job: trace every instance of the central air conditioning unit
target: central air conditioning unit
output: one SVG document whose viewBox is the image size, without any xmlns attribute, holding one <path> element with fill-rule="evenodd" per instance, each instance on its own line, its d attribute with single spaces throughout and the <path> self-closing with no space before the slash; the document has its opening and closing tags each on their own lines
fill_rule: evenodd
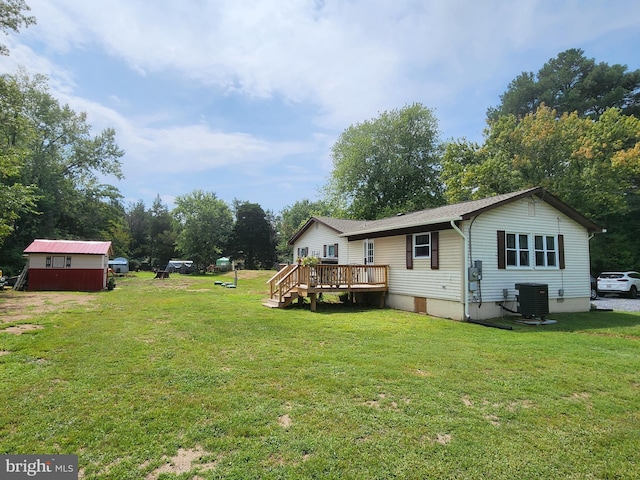
<svg viewBox="0 0 640 480">
<path fill-rule="evenodd" d="M 548 284 L 528 283 L 517 283 L 514 288 L 519 292 L 516 297 L 518 301 L 518 312 L 525 317 L 529 318 L 534 317 L 543 320 L 545 316 L 549 314 L 548 288 Z"/>
</svg>

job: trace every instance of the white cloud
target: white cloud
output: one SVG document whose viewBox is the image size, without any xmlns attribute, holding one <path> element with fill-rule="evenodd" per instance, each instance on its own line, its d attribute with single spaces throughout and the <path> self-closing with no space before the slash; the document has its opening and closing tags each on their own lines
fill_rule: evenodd
<svg viewBox="0 0 640 480">
<path fill-rule="evenodd" d="M 310 169 L 323 176 L 330 170 L 329 147 L 337 134 L 349 125 L 375 116 L 380 112 L 418 101 L 434 109 L 447 138 L 467 130 L 477 133 L 482 129 L 486 108 L 496 104 L 509 81 L 523 70 L 537 70 L 543 63 L 567 48 L 621 44 L 640 30 L 640 1 L 607 2 L 520 0 L 391 0 L 183 0 L 28 0 L 38 24 L 8 38 L 12 56 L 0 59 L 0 68 L 6 71 L 17 64 L 50 77 L 52 91 L 76 110 L 87 111 L 95 128 L 116 127 L 119 145 L 127 151 L 127 175 L 138 175 L 151 165 L 156 172 L 204 172 L 231 166 L 256 175 L 299 156 L 316 158 L 315 166 L 303 165 L 299 174 L 290 167 L 287 180 L 280 182 L 282 190 L 304 182 Z M 141 104 L 121 91 L 98 99 L 79 93 L 77 74 L 60 65 L 59 60 L 75 53 L 89 53 L 95 50 L 106 53 L 141 76 L 176 79 L 181 88 L 190 83 L 236 98 L 271 99 L 286 105 L 302 105 L 324 137 L 309 132 L 277 140 L 220 122 L 213 125 L 203 116 L 175 119 L 176 112 L 159 101 L 153 109 L 135 110 Z M 624 62 L 634 69 L 640 64 L 637 56 Z M 15 42 L 24 40 L 37 51 Z M 614 62 L 605 57 L 597 61 Z"/>
</svg>

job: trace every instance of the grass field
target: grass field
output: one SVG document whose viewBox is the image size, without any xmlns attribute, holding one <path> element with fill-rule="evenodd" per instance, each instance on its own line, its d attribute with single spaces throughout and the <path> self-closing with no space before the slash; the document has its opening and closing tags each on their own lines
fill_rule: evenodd
<svg viewBox="0 0 640 480">
<path fill-rule="evenodd" d="M 0 292 L 0 354 L 0 454 L 78 454 L 82 479 L 389 479 L 455 478 L 460 479 L 640 479 L 640 314 L 609 312 L 554 315 L 556 326 L 516 326 L 510 331 L 391 310 L 366 310 L 325 302 L 312 314 L 307 306 L 273 310 L 261 306 L 270 272 L 240 271 L 237 290 L 214 285 L 214 280 L 232 281 L 233 276 L 175 276 L 161 281 L 146 273 L 120 279 L 115 290 L 92 294 L 38 293 L 39 305 L 19 312 L 3 308 L 10 302 L 20 303 L 26 292 Z"/>
</svg>

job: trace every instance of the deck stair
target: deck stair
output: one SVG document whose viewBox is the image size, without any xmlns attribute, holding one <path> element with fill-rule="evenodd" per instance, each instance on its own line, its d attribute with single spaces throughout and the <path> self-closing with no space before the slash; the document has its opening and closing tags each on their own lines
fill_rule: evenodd
<svg viewBox="0 0 640 480">
<path fill-rule="evenodd" d="M 347 265 L 331 264 L 310 266 L 306 265 L 295 264 L 285 266 L 266 282 L 270 285 L 270 298 L 263 302 L 264 306 L 272 308 L 283 308 L 288 306 L 295 300 L 301 297 L 309 297 L 311 302 L 311 311 L 316 311 L 316 301 L 321 293 L 349 293 L 352 300 L 373 294 L 377 297 L 379 306 L 384 306 L 385 295 L 388 290 L 388 265 Z"/>
<path fill-rule="evenodd" d="M 291 304 L 292 301 L 298 298 L 298 293 L 295 287 L 297 283 L 298 265 L 287 265 L 275 274 L 268 282 L 270 285 L 270 298 L 263 302 L 264 306 L 272 308 L 284 308 Z"/>
<path fill-rule="evenodd" d="M 299 294 L 295 291 L 291 291 L 286 294 L 279 300 L 276 298 L 271 298 L 267 299 L 263 302 L 263 306 L 271 308 L 284 308 L 291 304 L 294 300 L 298 298 Z"/>
</svg>

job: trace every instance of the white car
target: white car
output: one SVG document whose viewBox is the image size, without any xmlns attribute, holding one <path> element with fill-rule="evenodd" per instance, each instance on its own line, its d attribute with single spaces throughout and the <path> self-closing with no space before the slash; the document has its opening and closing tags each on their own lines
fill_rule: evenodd
<svg viewBox="0 0 640 480">
<path fill-rule="evenodd" d="M 640 289 L 640 273 L 633 271 L 627 272 L 604 272 L 599 275 L 597 279 L 597 290 L 599 294 L 616 293 L 626 294 L 631 298 L 637 298 L 638 292 Z"/>
</svg>

